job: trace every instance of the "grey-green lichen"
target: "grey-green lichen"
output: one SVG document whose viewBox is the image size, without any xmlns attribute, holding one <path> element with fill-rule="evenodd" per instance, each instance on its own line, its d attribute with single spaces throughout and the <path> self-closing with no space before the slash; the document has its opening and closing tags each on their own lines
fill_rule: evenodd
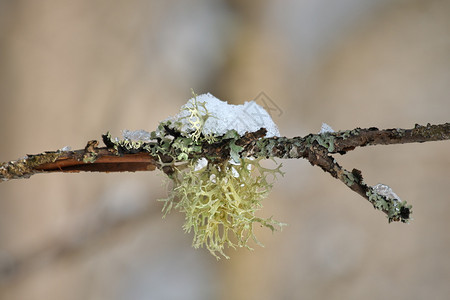
<svg viewBox="0 0 450 300">
<path fill-rule="evenodd" d="M 335 148 L 335 133 L 329 132 L 319 134 L 315 135 L 310 135 L 306 137 L 306 144 L 308 145 L 312 145 L 315 140 L 320 146 L 326 148 L 329 152 L 333 152 Z"/>
<path fill-rule="evenodd" d="M 311 134 L 305 137 L 305 142 L 307 146 L 311 146 L 315 141 L 321 146 L 327 149 L 330 153 L 335 151 L 335 144 L 338 139 L 346 139 L 352 136 L 358 135 L 360 132 L 360 128 L 355 128 L 357 129 L 342 131 L 334 132 L 328 131 L 330 132 L 324 132 L 317 134 Z"/>
<path fill-rule="evenodd" d="M 350 187 L 351 186 L 356 183 L 359 183 L 359 178 L 358 178 L 351 172 L 347 172 L 349 171 L 344 170 L 342 175 L 342 179 L 345 184 Z"/>
<path fill-rule="evenodd" d="M 360 171 L 354 168 L 351 172 L 343 170 L 337 175 L 346 185 L 355 190 L 362 189 L 370 203 L 374 206 L 375 209 L 380 210 L 386 213 L 389 222 L 398 221 L 405 223 L 409 222 L 412 206 L 407 204 L 406 201 L 401 201 L 391 188 L 386 185 L 381 184 L 371 187 L 366 184 L 363 179 Z"/>
<path fill-rule="evenodd" d="M 405 136 L 405 131 L 404 129 L 396 128 L 395 129 L 395 130 L 398 136 L 401 137 Z"/>
<path fill-rule="evenodd" d="M 374 208 L 381 210 L 387 213 L 387 217 L 389 222 L 396 221 L 400 221 L 404 223 L 409 222 L 410 218 L 411 210 L 412 206 L 407 204 L 406 201 L 401 201 L 395 198 L 391 198 L 376 192 L 373 187 L 368 187 L 366 194 L 368 196 L 368 200 L 373 204 Z"/>
<path fill-rule="evenodd" d="M 357 128 L 352 130 L 340 131 L 338 132 L 339 136 L 343 138 L 344 139 L 346 139 L 352 136 L 358 135 L 360 132 L 360 128 Z"/>
</svg>

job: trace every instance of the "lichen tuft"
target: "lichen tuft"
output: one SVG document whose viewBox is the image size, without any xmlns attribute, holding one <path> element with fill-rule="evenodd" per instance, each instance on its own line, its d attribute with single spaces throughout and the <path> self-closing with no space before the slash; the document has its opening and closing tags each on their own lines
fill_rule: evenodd
<svg viewBox="0 0 450 300">
<path fill-rule="evenodd" d="M 163 211 L 166 215 L 173 207 L 186 214 L 185 221 L 183 228 L 186 232 L 194 232 L 193 247 L 197 248 L 206 247 L 216 258 L 220 258 L 219 254 L 226 258 L 230 258 L 224 252 L 225 245 L 232 248 L 241 247 L 251 249 L 248 242 L 252 240 L 261 245 L 253 231 L 254 222 L 274 230 L 285 225 L 270 218 L 265 219 L 255 216 L 255 212 L 262 207 L 261 201 L 266 197 L 272 186 L 272 180 L 279 174 L 283 174 L 280 170 L 281 165 L 274 169 L 270 169 L 262 167 L 259 159 L 253 160 L 247 158 L 240 160 L 240 164 L 234 164 L 230 162 L 226 162 L 219 164 L 208 163 L 206 167 L 196 171 L 193 164 L 183 171 L 179 171 L 173 176 L 174 184 L 173 190 L 167 199 L 164 199 L 165 203 Z"/>
</svg>

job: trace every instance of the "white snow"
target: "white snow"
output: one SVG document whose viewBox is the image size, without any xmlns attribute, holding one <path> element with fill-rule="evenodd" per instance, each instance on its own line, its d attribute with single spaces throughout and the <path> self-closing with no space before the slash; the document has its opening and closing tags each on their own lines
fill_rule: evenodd
<svg viewBox="0 0 450 300">
<path fill-rule="evenodd" d="M 333 133 L 335 132 L 328 124 L 324 123 L 322 123 L 321 129 L 319 133 L 319 134 L 328 133 Z"/>
<path fill-rule="evenodd" d="M 241 136 L 247 132 L 254 132 L 263 127 L 267 130 L 266 137 L 280 136 L 279 130 L 267 112 L 259 105 L 255 101 L 246 102 L 241 105 L 233 105 L 218 99 L 209 93 L 200 95 L 195 98 L 191 98 L 186 104 L 181 107 L 181 111 L 176 116 L 168 118 L 164 122 L 169 120 L 173 124 L 177 122 L 181 123 L 181 128 L 177 128 L 183 132 L 189 132 L 194 131 L 191 121 L 196 121 L 194 117 L 190 119 L 191 115 L 188 109 L 193 107 L 195 99 L 199 106 L 199 111 L 202 115 L 206 114 L 205 108 L 201 105 L 203 102 L 209 115 L 202 129 L 202 134 L 207 135 L 212 134 L 220 136 L 233 129 L 237 131 Z"/>
<path fill-rule="evenodd" d="M 240 176 L 237 170 L 233 167 L 231 168 L 232 174 L 235 178 L 238 178 Z"/>
<path fill-rule="evenodd" d="M 267 130 L 266 137 L 280 136 L 279 130 L 265 109 L 253 101 L 247 102 L 241 105 L 233 105 L 218 99 L 209 93 L 206 93 L 190 99 L 186 104 L 181 107 L 180 113 L 172 117 L 167 118 L 161 122 L 171 121 L 172 125 L 170 127 L 174 128 L 176 123 L 181 125 L 181 128 L 176 128 L 182 132 L 193 132 L 194 128 L 191 122 L 195 122 L 197 118 L 191 116 L 188 108 L 192 108 L 196 99 L 200 114 L 204 116 L 206 113 L 205 108 L 200 104 L 204 104 L 209 115 L 202 129 L 202 133 L 205 135 L 213 134 L 219 136 L 223 135 L 233 129 L 237 131 L 239 135 L 243 135 L 247 132 L 254 132 L 263 127 Z M 143 130 L 122 130 L 123 138 L 128 140 L 149 142 L 151 138 L 150 132 Z"/>
<path fill-rule="evenodd" d="M 65 146 L 61 148 L 57 151 L 62 152 L 71 151 L 71 146 Z"/>
<path fill-rule="evenodd" d="M 388 198 L 397 200 L 401 202 L 401 200 L 393 191 L 389 186 L 382 184 L 378 184 L 372 187 L 375 192 L 380 195 L 384 196 Z"/>
<path fill-rule="evenodd" d="M 194 166 L 194 171 L 198 171 L 202 169 L 207 166 L 208 162 L 206 158 L 203 158 L 199 159 L 196 163 L 195 168 Z"/>
<path fill-rule="evenodd" d="M 122 130 L 122 134 L 124 139 L 127 139 L 133 141 L 140 141 L 149 142 L 151 136 L 149 132 L 144 130 L 138 130 L 134 131 L 126 130 Z"/>
</svg>

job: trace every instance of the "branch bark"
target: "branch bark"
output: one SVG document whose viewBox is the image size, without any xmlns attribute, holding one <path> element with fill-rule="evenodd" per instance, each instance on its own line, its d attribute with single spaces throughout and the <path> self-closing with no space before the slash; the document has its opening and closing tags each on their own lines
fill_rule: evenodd
<svg viewBox="0 0 450 300">
<path fill-rule="evenodd" d="M 310 134 L 304 137 L 287 138 L 283 137 L 263 138 L 266 132 L 264 128 L 254 133 L 247 133 L 237 141 L 236 145 L 242 147 L 241 156 L 258 157 L 275 157 L 284 159 L 299 158 L 307 159 L 313 166 L 318 166 L 333 177 L 338 179 L 388 215 L 390 221 L 408 221 L 411 209 L 406 206 L 399 207 L 397 203 L 385 197 L 380 203 L 379 197 L 374 196 L 372 188 L 365 183 L 360 171 L 356 169 L 349 171 L 340 166 L 331 155 L 337 153 L 344 154 L 358 147 L 398 144 L 431 142 L 450 139 L 450 122 L 445 124 L 420 126 L 416 124 L 413 129 L 402 129 L 398 128 L 381 130 L 374 127 L 364 129 L 358 128 L 351 130 L 318 134 Z M 152 157 L 144 147 L 136 148 L 131 151 L 124 149 L 117 150 L 107 139 L 105 134 L 103 138 L 107 147 L 98 147 L 98 141 L 89 141 L 84 149 L 72 151 L 53 151 L 27 156 L 21 159 L 0 164 L 0 179 L 4 181 L 15 179 L 28 178 L 34 174 L 56 172 L 76 172 L 85 171 L 96 172 L 151 171 L 158 168 L 170 175 L 172 165 L 179 163 L 170 156 L 156 153 Z M 220 161 L 230 158 L 230 145 L 225 140 L 210 144 L 205 142 L 202 146 L 202 155 L 206 156 L 211 160 Z M 393 216 L 393 210 L 404 210 Z"/>
</svg>

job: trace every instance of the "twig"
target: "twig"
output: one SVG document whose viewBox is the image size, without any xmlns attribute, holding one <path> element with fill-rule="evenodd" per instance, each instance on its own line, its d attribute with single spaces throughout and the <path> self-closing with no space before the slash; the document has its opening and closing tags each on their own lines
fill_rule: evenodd
<svg viewBox="0 0 450 300">
<path fill-rule="evenodd" d="M 381 130 L 373 127 L 365 129 L 358 128 L 351 130 L 318 134 L 310 134 L 304 137 L 288 138 L 284 137 L 262 138 L 266 132 L 264 128 L 254 133 L 248 133 L 239 139 L 235 144 L 243 148 L 239 155 L 252 157 L 302 158 L 307 159 L 311 164 L 319 166 L 323 170 L 344 183 L 351 189 L 370 201 L 374 206 L 387 214 L 390 221 L 397 221 L 408 222 L 411 210 L 405 203 L 378 194 L 364 182 L 360 170 L 354 169 L 350 172 L 340 166 L 331 155 L 336 153 L 344 154 L 358 147 L 395 144 L 418 143 L 450 139 L 450 122 L 446 124 L 421 126 L 416 124 L 413 129 L 402 129 L 398 128 Z M 172 166 L 179 162 L 173 159 L 178 154 L 177 149 L 170 149 L 174 155 L 158 153 L 151 155 L 147 149 L 156 143 L 142 143 L 137 147 L 130 150 L 115 147 L 107 135 L 102 136 L 107 147 L 98 148 L 98 141 L 89 141 L 85 149 L 70 151 L 59 151 L 46 152 L 35 155 L 28 155 L 24 158 L 14 161 L 7 162 L 0 165 L 0 180 L 5 181 L 12 179 L 28 178 L 36 173 L 89 171 L 94 172 L 152 171 L 157 168 L 162 169 L 165 173 L 170 174 Z M 204 142 L 201 154 L 212 160 L 221 161 L 230 158 L 230 145 L 223 139 L 211 144 Z"/>
<path fill-rule="evenodd" d="M 17 179 L 28 178 L 33 175 L 38 173 L 67 172 L 71 173 L 83 171 L 96 172 L 120 172 L 151 171 L 155 169 L 157 164 L 154 158 L 145 153 L 126 154 L 119 156 L 107 148 L 94 148 L 91 153 L 85 149 L 70 151 L 56 151 L 46 152 L 34 155 L 30 155 L 15 161 L 0 164 L 0 180 L 5 181 L 12 179 Z"/>
</svg>

